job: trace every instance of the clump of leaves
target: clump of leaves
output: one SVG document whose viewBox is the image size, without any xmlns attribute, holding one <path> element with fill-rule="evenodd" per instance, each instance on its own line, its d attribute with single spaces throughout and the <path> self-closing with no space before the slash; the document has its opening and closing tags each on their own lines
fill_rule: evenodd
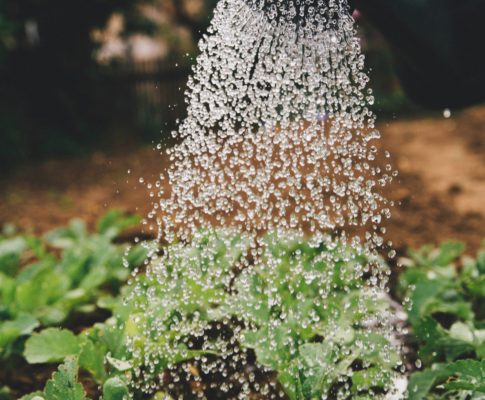
<svg viewBox="0 0 485 400">
<path fill-rule="evenodd" d="M 119 316 L 110 318 L 103 323 L 98 323 L 77 335 L 66 329 L 48 328 L 38 333 L 34 333 L 26 342 L 24 356 L 29 363 L 62 363 L 57 374 L 64 378 L 56 380 L 56 374 L 47 384 L 43 393 L 36 393 L 24 396 L 23 400 L 31 399 L 34 394 L 49 400 L 56 400 L 61 398 L 48 391 L 50 382 L 55 381 L 55 386 L 61 395 L 74 400 L 87 398 L 84 390 L 77 389 L 80 385 L 76 377 L 80 369 L 88 373 L 95 384 L 102 387 L 103 398 L 120 400 L 128 396 L 128 379 L 126 372 L 132 368 L 131 357 L 127 346 L 123 320 Z M 65 370 L 69 370 L 69 380 L 65 376 Z"/>
<path fill-rule="evenodd" d="M 223 307 L 230 295 L 230 288 L 237 268 L 248 248 L 248 240 L 234 233 L 205 231 L 199 233 L 190 244 L 176 243 L 166 247 L 160 260 L 154 259 L 148 274 L 139 278 L 135 288 L 128 297 L 128 316 L 126 324 L 126 332 L 133 358 L 135 379 L 143 382 L 141 389 L 150 393 L 159 388 L 158 377 L 163 371 L 184 361 L 209 355 L 218 355 L 221 351 L 221 342 L 216 343 L 217 337 L 209 337 L 208 332 L 215 321 L 229 321 L 231 315 L 224 312 Z"/>
<path fill-rule="evenodd" d="M 272 235 L 267 238 L 267 250 L 262 256 L 263 262 L 246 269 L 238 276 L 235 283 L 236 295 L 230 300 L 230 310 L 245 322 L 247 328 L 240 335 L 242 345 L 255 350 L 258 362 L 270 369 L 278 372 L 278 378 L 290 399 L 298 400 L 333 397 L 342 387 L 347 396 L 373 395 L 389 390 L 399 357 L 389 340 L 376 326 L 372 327 L 388 308 L 388 302 L 382 297 L 377 297 L 363 276 L 366 267 L 373 263 L 376 269 L 381 260 L 369 260 L 353 249 L 335 245 L 332 241 L 311 244 L 298 236 L 279 237 Z"/>
<path fill-rule="evenodd" d="M 480 398 L 485 396 L 485 308 L 485 250 L 481 250 L 475 259 L 462 256 L 465 246 L 458 242 L 445 242 L 438 248 L 427 246 L 418 251 L 410 251 L 408 259 L 403 260 L 407 267 L 406 271 L 401 275 L 398 289 L 402 297 L 408 300 L 408 318 L 418 345 L 418 365 L 422 364 L 424 369 L 412 375 L 408 386 L 409 398 L 413 400 L 441 398 Z"/>
<path fill-rule="evenodd" d="M 354 395 L 383 393 L 389 389 L 399 357 L 389 340 L 377 326 L 371 327 L 387 309 L 388 303 L 382 298 L 377 298 L 364 279 L 364 271 L 371 261 L 353 251 L 333 243 L 310 243 L 306 239 L 292 235 L 284 236 L 268 235 L 257 260 L 248 260 L 250 241 L 244 237 L 226 232 L 208 232 L 196 237 L 190 246 L 179 244 L 166 249 L 164 257 L 136 292 L 139 296 L 134 303 L 139 310 L 128 319 L 130 339 L 137 369 L 142 376 L 148 392 L 156 387 L 155 378 L 164 369 L 191 358 L 212 360 L 209 356 L 218 354 L 226 358 L 232 357 L 245 364 L 249 350 L 255 352 L 257 364 L 267 371 L 276 371 L 279 383 L 291 400 L 327 397 L 341 388 Z M 208 334 L 214 322 L 230 326 L 233 334 L 224 341 Z M 217 369 L 216 362 L 212 362 L 210 369 Z"/>
<path fill-rule="evenodd" d="M 97 308 L 96 303 L 104 296 L 117 293 L 132 271 L 143 263 L 147 251 L 141 246 L 128 247 L 114 244 L 113 240 L 123 229 L 138 223 L 138 217 L 126 217 L 118 211 L 111 211 L 99 221 L 97 233 L 89 234 L 83 222 L 75 219 L 67 228 L 57 229 L 40 238 L 30 236 L 0 237 L 0 358 L 6 358 L 13 354 L 18 354 L 22 351 L 23 341 L 38 327 L 58 326 L 67 322 L 72 315 L 93 313 Z"/>
<path fill-rule="evenodd" d="M 212 398 L 210 392 L 205 392 L 203 378 L 206 374 L 226 373 L 232 364 L 236 379 L 226 374 L 218 389 L 231 398 L 232 382 L 242 379 L 246 362 L 256 363 L 261 370 L 276 377 L 265 387 L 254 375 L 254 370 L 245 377 L 251 384 L 241 386 L 242 394 L 250 397 L 251 390 L 259 385 L 259 392 L 273 393 L 293 400 L 303 400 L 337 396 L 341 389 L 350 397 L 357 398 L 381 394 L 390 388 L 399 358 L 389 339 L 378 326 L 378 318 L 389 308 L 386 301 L 373 295 L 365 276 L 367 266 L 380 260 L 370 260 L 352 250 L 323 241 L 315 243 L 294 235 L 283 236 L 268 235 L 257 260 L 249 258 L 251 241 L 244 236 L 227 231 L 208 231 L 199 233 L 190 244 L 175 243 L 154 254 L 151 267 L 146 274 L 139 275 L 136 283 L 124 288 L 122 297 L 103 300 L 113 312 L 113 317 L 76 335 L 66 330 L 49 328 L 31 336 L 26 344 L 24 355 L 30 363 L 67 363 L 71 371 L 85 370 L 101 388 L 105 399 L 122 399 L 128 392 L 135 397 L 163 399 L 178 398 L 175 388 L 185 377 L 172 375 L 181 368 L 196 381 L 197 394 Z M 66 381 L 65 397 L 76 399 L 85 397 L 67 397 L 77 388 L 73 371 Z M 41 396 L 48 400 L 55 399 L 46 389 Z M 67 366 L 60 366 L 59 374 L 66 370 Z"/>
</svg>

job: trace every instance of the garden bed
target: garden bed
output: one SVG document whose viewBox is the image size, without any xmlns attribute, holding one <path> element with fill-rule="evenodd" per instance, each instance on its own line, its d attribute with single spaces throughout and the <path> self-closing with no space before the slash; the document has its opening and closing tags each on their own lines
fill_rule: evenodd
<svg viewBox="0 0 485 400">
<path fill-rule="evenodd" d="M 462 252 L 474 256 L 485 236 L 485 211 L 480 200 L 485 186 L 484 137 L 481 129 L 485 120 L 485 108 L 479 107 L 462 113 L 450 121 L 436 116 L 395 122 L 383 127 L 383 148 L 390 150 L 400 172 L 400 181 L 392 187 L 392 198 L 402 203 L 394 211 L 385 237 L 393 241 L 399 257 L 408 256 L 404 268 L 392 264 L 391 295 L 397 302 L 414 297 L 414 306 L 409 312 L 409 333 L 399 337 L 405 344 L 407 373 L 422 370 L 411 378 L 412 398 L 434 398 L 453 390 L 484 391 L 474 384 L 484 382 L 484 315 L 480 305 L 483 301 L 483 253 L 473 260 L 460 258 Z M 86 331 L 111 329 L 105 322 L 117 306 L 110 296 L 116 297 L 129 275 L 129 271 L 121 267 L 125 244 L 134 242 L 134 238 L 149 239 L 138 226 L 131 226 L 118 214 L 112 213 L 98 225 L 98 218 L 114 205 L 143 216 L 150 206 L 148 192 L 138 179 L 153 180 L 164 165 L 158 151 L 141 149 L 126 155 L 94 155 L 88 159 L 52 162 L 33 167 L 27 167 L 4 179 L 5 190 L 0 205 L 0 223 L 14 222 L 22 232 L 43 233 L 66 224 L 72 217 L 82 216 L 87 226 L 87 231 L 78 223 L 53 235 L 45 242 L 32 239 L 17 243 L 21 253 L 19 271 L 40 260 L 46 263 L 45 269 L 57 275 L 61 267 L 51 260 L 62 258 L 67 248 L 48 242 L 67 235 L 72 239 L 79 234 L 87 241 L 101 242 L 113 251 L 112 271 L 79 298 L 81 276 L 89 275 L 89 268 L 70 277 L 69 290 L 44 300 L 50 305 L 61 299 L 63 307 L 38 311 L 35 321 L 16 311 L 10 318 L 2 308 L 3 342 L 0 346 L 4 352 L 10 342 L 15 344 L 0 363 L 0 398 L 17 397 L 43 388 L 59 364 L 67 360 L 57 379 L 67 381 L 80 394 L 84 389 L 90 398 L 98 398 L 109 376 L 113 375 L 105 390 L 105 398 L 121 399 L 125 392 L 123 351 L 109 363 L 103 362 L 108 342 L 101 345 L 94 340 L 89 344 L 83 339 Z M 187 377 L 180 384 L 173 373 L 165 372 L 159 383 L 167 395 L 189 399 L 203 393 L 210 399 L 226 399 L 228 394 L 217 389 L 231 381 L 233 394 L 242 389 L 238 379 L 205 373 L 195 357 L 177 363 L 176 372 Z M 50 326 L 66 329 L 75 350 L 87 345 L 102 349 L 89 362 L 76 350 L 49 359 L 39 359 L 33 365 L 26 361 L 24 347 L 29 337 L 40 337 L 39 332 Z M 252 378 L 254 384 L 268 385 L 269 393 L 279 394 L 283 389 L 278 377 L 276 364 L 260 368 L 257 349 L 247 346 L 247 362 L 231 372 Z M 466 251 L 457 243 L 447 243 L 439 250 L 426 249 L 408 254 L 408 248 L 418 248 L 427 243 L 439 243 L 447 239 L 461 239 L 467 246 Z M 209 336 L 226 335 L 226 340 L 241 321 L 236 318 L 228 326 L 208 329 Z M 36 296 L 21 307 L 33 310 L 43 298 L 41 289 L 32 291 Z M 363 369 L 359 360 L 355 360 L 350 369 L 356 373 Z M 247 398 L 256 399 L 269 398 L 252 390 Z M 336 386 L 329 387 L 329 398 L 335 397 Z M 15 228 L 6 225 L 5 235 L 10 236 Z M 85 256 L 72 250 L 72 259 Z M 310 344 L 318 344 L 322 340 L 316 335 Z M 1 385 L 9 385 L 10 395 L 1 389 Z M 51 331 L 53 339 L 58 339 L 59 331 Z M 381 393 L 383 388 L 373 387 L 373 393 Z M 19 319 L 12 327 L 8 318 Z M 41 395 L 51 400 L 52 391 Z M 94 232 L 97 225 L 98 233 L 92 237 L 87 232 Z M 74 248 L 87 249 L 76 242 Z M 83 389 L 75 383 L 76 379 L 83 385 Z M 150 398 L 139 393 L 138 398 Z"/>
<path fill-rule="evenodd" d="M 268 246 L 260 261 L 248 264 L 244 257 L 247 242 L 244 236 L 228 232 L 203 232 L 190 245 L 180 244 L 165 247 L 166 262 L 149 275 L 140 274 L 146 254 L 144 246 L 115 244 L 115 238 L 137 220 L 113 210 L 98 222 L 96 233 L 90 234 L 79 220 L 39 238 L 28 236 L 4 237 L 0 242 L 0 292 L 2 296 L 0 335 L 2 398 L 18 398 L 33 391 L 25 400 L 39 396 L 48 400 L 96 398 L 121 399 L 131 390 L 136 398 L 230 399 L 244 393 L 244 398 L 305 400 L 322 397 L 336 400 L 343 389 L 352 398 L 367 398 L 385 393 L 395 382 L 409 379 L 409 398 L 414 400 L 439 398 L 443 395 L 477 398 L 485 391 L 485 315 L 481 306 L 485 300 L 485 249 L 474 258 L 462 257 L 464 245 L 458 242 L 449 242 L 412 251 L 401 261 L 403 268 L 390 293 L 396 301 L 405 303 L 408 321 L 394 320 L 402 328 L 392 340 L 400 340 L 404 347 L 402 362 L 384 334 L 368 325 L 368 316 L 392 306 L 392 315 L 401 313 L 400 306 L 382 296 L 375 299 L 362 284 L 367 278 L 357 272 L 360 265 L 382 261 L 367 260 L 353 250 L 322 243 L 316 246 L 297 236 L 267 236 Z M 275 292 L 283 303 L 267 309 L 258 307 L 268 303 Z M 139 285 L 123 286 L 130 276 L 139 276 Z M 327 291 L 326 301 L 319 301 L 322 291 Z M 218 354 L 221 347 L 229 346 L 223 356 Z M 366 304 L 364 315 L 358 304 Z"/>
</svg>

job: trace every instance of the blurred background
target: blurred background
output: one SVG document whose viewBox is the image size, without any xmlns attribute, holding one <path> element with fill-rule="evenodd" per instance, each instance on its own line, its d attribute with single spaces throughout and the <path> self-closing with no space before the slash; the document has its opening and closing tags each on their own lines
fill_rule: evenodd
<svg viewBox="0 0 485 400">
<path fill-rule="evenodd" d="M 150 206 L 146 191 L 137 189 L 141 175 L 147 180 L 157 176 L 164 163 L 155 145 L 170 145 L 170 132 L 185 115 L 184 93 L 186 80 L 197 55 L 197 43 L 207 28 L 217 0 L 90 0 L 76 1 L 54 0 L 0 0 L 0 224 L 14 224 L 22 229 L 44 231 L 77 215 L 93 221 L 108 208 L 115 206 L 142 213 Z M 463 238 L 477 245 L 484 235 L 485 176 L 484 107 L 476 106 L 458 112 L 447 108 L 431 110 L 408 99 L 401 88 L 389 44 L 372 22 L 357 12 L 358 27 L 376 100 L 373 107 L 379 117 L 384 148 L 390 150 L 401 173 L 401 186 L 393 195 L 403 206 L 395 215 L 395 228 L 390 230 L 396 242 L 405 245 L 439 240 L 443 237 Z"/>
<path fill-rule="evenodd" d="M 67 2 L 59 0 L 30 0 L 16 1 L 0 0 L 0 80 L 2 89 L 0 95 L 2 146 L 0 152 L 0 163 L 5 168 L 52 157 L 65 157 L 83 154 L 94 149 L 110 149 L 163 139 L 175 126 L 175 121 L 184 116 L 183 93 L 186 79 L 197 52 L 197 42 L 208 26 L 216 0 L 87 0 L 80 2 Z M 362 29 L 363 41 L 372 72 L 373 86 L 378 95 L 378 108 L 385 108 L 386 112 L 400 109 L 405 102 L 393 73 L 389 52 L 383 39 L 363 20 Z"/>
</svg>

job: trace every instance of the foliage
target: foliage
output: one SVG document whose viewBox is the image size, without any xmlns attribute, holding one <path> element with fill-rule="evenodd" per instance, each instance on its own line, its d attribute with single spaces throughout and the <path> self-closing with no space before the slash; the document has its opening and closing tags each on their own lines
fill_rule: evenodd
<svg viewBox="0 0 485 400">
<path fill-rule="evenodd" d="M 25 339 L 38 327 L 57 326 L 67 322 L 75 315 L 92 313 L 97 310 L 96 302 L 102 297 L 118 293 L 122 283 L 127 280 L 132 270 L 143 263 L 147 251 L 140 245 L 129 248 L 114 244 L 113 239 L 125 228 L 138 222 L 137 218 L 123 216 L 119 211 L 112 211 L 100 220 L 97 233 L 89 235 L 83 222 L 78 220 L 72 221 L 69 227 L 58 229 L 48 233 L 42 238 L 27 236 L 4 237 L 0 239 L 0 357 L 5 359 L 12 355 L 21 353 Z M 52 353 L 47 356 L 62 361 L 66 349 L 59 349 L 59 344 L 70 340 L 66 337 L 59 341 L 55 336 L 56 330 L 47 330 L 50 335 L 46 334 L 42 338 L 45 351 L 50 347 Z M 29 353 L 29 361 L 38 362 L 46 361 L 41 354 Z"/>
<path fill-rule="evenodd" d="M 47 382 L 44 392 L 45 398 L 55 400 L 83 400 L 86 398 L 84 390 L 81 384 L 77 383 L 77 371 L 75 359 L 67 359 L 65 363 L 61 366 L 59 368 L 58 372 L 54 373 L 52 379 Z"/>
<path fill-rule="evenodd" d="M 227 338 L 207 333 L 216 322 L 232 328 L 238 353 L 254 351 L 261 367 L 278 373 L 278 380 L 290 399 L 313 399 L 328 395 L 340 385 L 346 385 L 355 398 L 388 389 L 399 357 L 388 339 L 376 329 L 363 328 L 368 316 L 388 308 L 383 298 L 376 303 L 365 287 L 358 267 L 369 260 L 344 248 L 331 248 L 323 243 L 316 245 L 296 236 L 284 237 L 268 236 L 268 251 L 255 263 L 248 262 L 249 239 L 237 234 L 223 231 L 200 233 L 190 244 L 176 243 L 166 247 L 160 259 L 156 260 L 147 274 L 140 275 L 137 284 L 124 288 L 121 298 L 105 298 L 97 303 L 111 309 L 114 316 L 76 335 L 65 329 L 49 328 L 33 335 L 27 341 L 24 354 L 29 362 L 53 363 L 66 362 L 55 376 L 57 394 L 67 389 L 74 400 L 83 395 L 71 379 L 78 368 L 88 372 L 103 389 L 103 398 L 120 400 L 130 390 L 136 398 L 148 392 L 155 398 L 170 398 L 156 378 L 161 373 L 187 360 L 199 360 L 203 357 L 217 357 L 222 348 L 228 348 Z M 47 388 L 41 396 L 49 400 L 57 398 Z M 310 272 L 316 265 L 316 273 L 311 280 Z M 322 276 L 332 276 L 331 281 L 321 280 Z M 129 383 L 134 378 L 142 386 Z M 279 295 L 281 303 L 270 298 Z M 331 305 L 326 308 L 322 295 Z"/>
<path fill-rule="evenodd" d="M 443 398 L 479 398 L 485 394 L 485 308 L 485 249 L 479 252 L 476 259 L 465 257 L 460 258 L 464 250 L 464 244 L 457 242 L 445 242 L 437 249 L 427 246 L 418 251 L 410 251 L 409 258 L 404 261 L 408 268 L 400 277 L 399 290 L 402 296 L 409 300 L 408 317 L 419 347 L 418 356 L 425 369 L 413 374 L 409 384 L 409 396 L 411 400 Z"/>
<path fill-rule="evenodd" d="M 248 262 L 249 240 L 243 236 L 227 232 L 202 232 L 191 244 L 178 243 L 168 246 L 147 275 L 140 275 L 136 285 L 123 288 L 121 297 L 106 296 L 105 285 L 113 275 L 115 283 L 126 279 L 128 271 L 122 266 L 122 252 L 115 252 L 111 262 L 94 263 L 100 270 L 114 268 L 101 281 L 85 288 L 93 294 L 79 303 L 73 302 L 70 311 L 94 304 L 112 311 L 114 316 L 77 334 L 66 329 L 48 328 L 32 334 L 39 325 L 49 325 L 46 316 L 58 314 L 41 312 L 44 301 L 35 302 L 36 307 L 23 309 L 8 319 L 4 317 L 9 309 L 3 301 L 1 331 L 5 349 L 18 349 L 18 339 L 30 335 L 25 344 L 23 355 L 29 363 L 63 363 L 44 391 L 26 397 L 40 396 L 49 400 L 63 397 L 77 399 L 87 396 L 76 379 L 79 369 L 87 372 L 102 389 L 104 399 L 120 399 L 133 389 L 136 396 L 149 391 L 154 398 L 169 398 L 161 384 L 154 384 L 153 378 L 187 360 L 197 360 L 205 356 L 217 357 L 224 340 L 206 333 L 216 321 L 232 326 L 239 347 L 245 351 L 254 351 L 259 365 L 278 374 L 277 378 L 290 399 L 312 399 L 330 395 L 337 385 L 347 385 L 354 398 L 365 396 L 390 388 L 398 357 L 385 335 L 364 328 L 367 313 L 379 315 L 388 306 L 384 300 L 369 296 L 358 268 L 369 261 L 347 249 L 330 247 L 324 242 L 311 245 L 301 238 L 268 236 L 266 250 L 257 262 Z M 438 249 L 428 247 L 411 252 L 398 284 L 398 293 L 409 301 L 408 316 L 418 347 L 418 355 L 424 369 L 411 375 L 408 390 L 410 399 L 461 398 L 481 398 L 485 392 L 485 320 L 482 306 L 485 302 L 485 249 L 474 259 L 462 256 L 464 245 L 448 241 Z M 82 289 L 91 268 L 82 269 L 73 260 L 97 260 L 95 243 L 107 242 L 109 247 L 101 247 L 104 255 L 110 254 L 111 241 L 129 222 L 112 212 L 99 222 L 97 235 L 88 235 L 80 223 L 74 223 L 68 228 L 49 233 L 42 241 L 63 251 L 58 261 L 41 241 L 23 237 L 5 238 L 0 242 L 0 262 L 2 274 L 2 296 L 8 300 L 12 281 L 17 287 L 37 279 L 31 265 L 18 271 L 30 251 L 37 259 L 32 265 L 42 265 L 41 260 L 49 260 L 48 267 L 57 273 L 55 288 L 63 287 L 63 275 L 69 276 L 70 290 Z M 135 389 L 130 382 L 141 374 L 144 385 Z M 59 297 L 58 293 L 43 281 L 42 287 Z M 58 310 L 59 300 L 47 305 Z M 64 290 L 60 296 L 77 299 Z M 73 249 L 82 249 L 79 253 L 66 257 Z M 33 305 L 21 296 L 21 304 Z M 90 248 L 89 258 L 80 257 Z M 144 258 L 145 252 L 137 255 L 138 262 Z M 206 341 L 197 343 L 196 337 L 203 337 Z M 35 289 L 39 300 L 44 297 Z"/>
<path fill-rule="evenodd" d="M 120 320 L 113 317 L 102 323 L 96 324 L 76 336 L 70 330 L 49 328 L 30 337 L 27 341 L 24 355 L 29 363 L 67 363 L 72 377 L 76 377 L 79 369 L 87 371 L 95 382 L 103 386 L 103 398 L 120 400 L 128 393 L 128 389 L 125 372 L 132 367 L 131 361 L 125 361 L 130 355 L 126 344 L 124 330 L 119 327 Z M 68 390 L 73 387 L 73 382 L 78 382 L 74 379 L 74 381 L 70 380 L 56 383 L 59 391 Z M 57 398 L 48 392 L 49 382 L 44 391 L 44 397 L 48 400 Z M 76 396 L 80 393 L 76 389 Z M 64 368 L 61 364 L 60 371 Z"/>
<path fill-rule="evenodd" d="M 384 336 L 376 330 L 364 329 L 364 322 L 370 318 L 377 318 L 389 307 L 385 299 L 373 296 L 370 290 L 363 287 L 364 282 L 361 275 L 362 267 L 371 262 L 351 250 L 339 247 L 333 249 L 324 242 L 315 247 L 299 237 L 277 238 L 271 235 L 268 239 L 268 254 L 263 254 L 263 262 L 245 270 L 237 277 L 235 286 L 237 293 L 229 302 L 234 314 L 247 323 L 249 329 L 242 333 L 242 346 L 254 349 L 259 363 L 278 372 L 279 379 L 291 399 L 299 400 L 327 397 L 337 385 L 348 384 L 353 395 L 370 394 L 377 390 L 388 390 L 393 374 L 392 370 L 397 365 L 399 358 L 395 350 Z M 361 362 L 363 367 L 358 371 L 352 371 L 352 365 Z"/>
<path fill-rule="evenodd" d="M 132 347 L 134 368 L 144 372 L 143 380 L 147 388 L 163 370 L 183 361 L 205 355 L 217 355 L 221 348 L 230 348 L 230 343 L 222 344 L 220 337 L 211 338 L 207 333 L 215 321 L 225 324 L 235 320 L 240 322 L 230 324 L 242 349 L 255 351 L 258 364 L 266 369 L 278 372 L 279 381 L 291 399 L 310 399 L 326 395 L 339 384 L 351 385 L 354 395 L 388 389 L 398 357 L 388 340 L 380 332 L 363 329 L 364 320 L 371 315 L 375 316 L 386 308 L 385 300 L 376 301 L 363 287 L 358 267 L 368 260 L 343 249 L 331 249 L 323 244 L 316 246 L 299 237 L 267 237 L 268 245 L 260 260 L 251 265 L 247 261 L 249 240 L 239 235 L 225 232 L 204 232 L 189 245 L 178 244 L 168 247 L 162 261 L 144 281 L 132 304 L 136 304 L 134 313 L 127 319 L 126 332 Z M 351 365 L 362 360 L 362 368 L 358 372 L 352 370 Z M 206 340 L 201 344 L 187 347 L 187 343 L 196 343 L 201 336 Z M 333 276 L 330 282 L 323 277 Z M 328 368 L 336 364 L 339 368 Z"/>
<path fill-rule="evenodd" d="M 369 328 L 369 315 L 378 316 L 389 308 L 386 299 L 370 295 L 361 267 L 369 263 L 379 264 L 381 260 L 369 260 L 354 251 L 322 241 L 315 243 L 296 236 L 267 235 L 265 249 L 256 261 L 250 258 L 250 239 L 228 231 L 203 231 L 190 243 L 174 243 L 159 251 L 154 247 L 152 264 L 147 273 L 139 275 L 135 284 L 119 287 L 131 271 L 123 266 L 123 254 L 128 254 L 132 268 L 146 257 L 146 248 L 136 247 L 127 253 L 111 241 L 131 222 L 117 213 L 110 213 L 98 223 L 98 233 L 90 236 L 79 222 L 47 234 L 42 240 L 24 236 L 4 237 L 0 242 L 1 296 L 8 300 L 15 286 L 15 308 L 2 300 L 0 333 L 4 344 L 3 357 L 21 353 L 30 364 L 61 364 L 43 391 L 27 395 L 23 399 L 84 399 L 95 394 L 86 392 L 77 376 L 81 372 L 100 388 L 104 399 L 122 399 L 130 393 L 136 398 L 170 399 L 166 386 L 156 378 L 186 362 L 195 365 L 203 358 L 217 360 L 223 353 L 246 354 L 254 352 L 258 365 L 265 371 L 274 371 L 280 385 L 290 399 L 302 400 L 335 396 L 338 387 L 346 387 L 351 398 L 368 398 L 391 388 L 400 358 L 388 339 L 379 329 Z M 446 242 L 437 249 L 427 246 L 418 251 L 410 251 L 406 269 L 399 278 L 397 292 L 408 304 L 408 318 L 416 343 L 419 369 L 409 377 L 408 399 L 480 399 L 485 393 L 485 320 L 484 314 L 485 250 L 480 251 L 476 258 L 462 257 L 464 246 L 456 242 Z M 92 312 L 93 307 L 108 309 L 113 316 L 76 334 L 67 327 L 60 328 L 46 317 L 61 313 L 42 311 L 46 308 L 65 310 L 63 321 L 74 312 Z M 34 287 L 38 302 L 19 296 L 23 309 L 17 303 L 21 285 L 37 281 L 36 266 L 47 262 L 45 269 L 56 273 Z M 232 329 L 232 334 L 212 333 L 214 324 Z M 80 289 L 90 293 L 80 301 L 68 292 Z M 55 301 L 45 303 L 43 291 L 50 292 Z M 1 398 L 9 399 L 8 388 L 2 388 Z M 99 269 L 102 279 L 96 280 L 93 268 Z M 85 286 L 89 274 L 92 285 Z"/>
</svg>

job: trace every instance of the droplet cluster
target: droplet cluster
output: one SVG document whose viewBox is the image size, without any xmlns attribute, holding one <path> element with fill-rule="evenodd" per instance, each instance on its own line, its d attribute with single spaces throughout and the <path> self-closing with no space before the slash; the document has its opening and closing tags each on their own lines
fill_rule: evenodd
<svg viewBox="0 0 485 400">
<path fill-rule="evenodd" d="M 389 308 L 382 301 L 389 271 L 378 255 L 384 244 L 384 221 L 389 218 L 393 204 L 385 197 L 385 190 L 396 174 L 388 160 L 389 155 L 378 150 L 379 133 L 370 107 L 374 101 L 359 42 L 346 1 L 280 0 L 220 0 L 207 35 L 199 43 L 201 52 L 189 81 L 186 96 L 188 116 L 173 134 L 179 144 L 165 151 L 170 163 L 157 182 L 148 183 L 155 204 L 145 223 L 170 245 L 162 254 L 154 247 L 148 272 L 139 279 L 129 301 L 136 303 L 141 313 L 131 322 L 133 329 L 131 348 L 138 362 L 134 383 L 149 393 L 166 388 L 178 397 L 176 382 L 192 381 L 194 398 L 210 398 L 210 385 L 203 376 L 223 376 L 216 385 L 230 398 L 248 399 L 252 392 L 271 398 L 285 398 L 294 386 L 289 380 L 302 373 L 310 383 L 324 375 L 321 391 L 309 389 L 308 398 L 345 398 L 360 391 L 348 379 L 352 371 L 372 370 L 376 361 L 366 361 L 363 355 L 396 365 L 391 331 L 386 321 Z M 322 366 L 338 371 L 323 375 Z M 386 338 L 382 344 L 373 336 Z"/>
</svg>

